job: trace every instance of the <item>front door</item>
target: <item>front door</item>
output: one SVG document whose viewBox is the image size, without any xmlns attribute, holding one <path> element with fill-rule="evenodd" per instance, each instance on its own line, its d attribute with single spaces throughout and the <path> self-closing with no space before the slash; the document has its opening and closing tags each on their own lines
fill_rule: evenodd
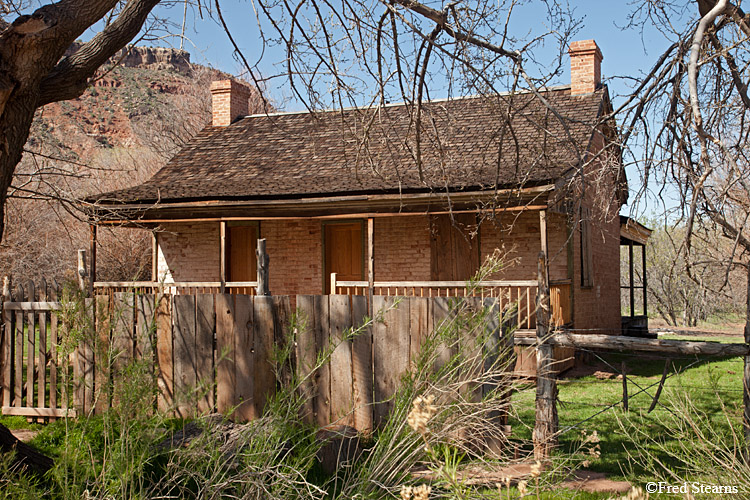
<svg viewBox="0 0 750 500">
<path fill-rule="evenodd" d="M 258 235 L 258 227 L 256 223 L 251 225 L 237 225 L 227 227 L 227 253 L 229 266 L 228 267 L 227 279 L 231 282 L 255 281 L 257 274 L 257 262 L 256 251 Z"/>
<path fill-rule="evenodd" d="M 337 281 L 358 281 L 364 279 L 363 256 L 363 225 L 361 221 L 350 223 L 330 223 L 324 224 L 324 250 L 325 282 L 324 287 L 326 295 L 332 293 L 330 289 L 330 273 L 337 273 Z"/>
</svg>

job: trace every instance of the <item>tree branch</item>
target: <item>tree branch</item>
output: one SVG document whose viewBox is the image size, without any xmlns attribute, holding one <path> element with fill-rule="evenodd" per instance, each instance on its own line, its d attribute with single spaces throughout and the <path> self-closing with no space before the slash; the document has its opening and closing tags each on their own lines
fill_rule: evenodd
<svg viewBox="0 0 750 500">
<path fill-rule="evenodd" d="M 93 38 L 72 55 L 61 60 L 40 85 L 40 93 L 39 106 L 61 100 L 71 99 L 80 96 L 86 87 L 88 80 L 100 66 L 106 62 L 113 53 L 122 48 L 137 35 L 152 9 L 158 4 L 160 0 L 129 0 L 115 21 L 109 24 Z"/>
</svg>

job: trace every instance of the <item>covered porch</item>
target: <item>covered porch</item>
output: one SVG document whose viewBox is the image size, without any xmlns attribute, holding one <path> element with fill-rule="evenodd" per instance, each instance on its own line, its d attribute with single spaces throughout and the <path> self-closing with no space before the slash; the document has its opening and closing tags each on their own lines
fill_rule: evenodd
<svg viewBox="0 0 750 500">
<path fill-rule="evenodd" d="M 229 217 L 210 220 L 164 220 L 147 222 L 153 227 L 152 280 L 136 282 L 107 282 L 95 280 L 96 226 L 92 226 L 92 286 L 99 291 L 123 291 L 135 288 L 147 291 L 162 289 L 172 294 L 211 293 L 257 294 L 258 285 L 257 243 L 264 240 L 268 257 L 269 292 L 275 295 L 334 294 L 374 296 L 457 297 L 461 296 L 498 297 L 509 306 L 518 303 L 517 328 L 532 331 L 535 326 L 537 258 L 540 250 L 550 257 L 547 272 L 551 284 L 552 321 L 555 326 L 572 325 L 572 284 L 567 243 L 569 231 L 564 214 L 550 211 L 546 204 L 526 204 L 497 210 L 497 219 L 483 220 L 478 210 L 469 210 L 324 215 L 301 217 Z M 508 264 L 501 272 L 477 282 L 470 282 L 485 259 L 498 252 L 507 254 Z"/>
<path fill-rule="evenodd" d="M 620 232 L 621 258 L 627 262 L 627 272 L 620 278 L 625 280 L 621 284 L 622 320 L 622 335 L 642 337 L 648 337 L 648 300 L 646 254 L 646 246 L 648 238 L 652 231 L 630 217 L 620 215 Z M 635 248 L 639 248 L 640 255 L 636 255 Z"/>
</svg>

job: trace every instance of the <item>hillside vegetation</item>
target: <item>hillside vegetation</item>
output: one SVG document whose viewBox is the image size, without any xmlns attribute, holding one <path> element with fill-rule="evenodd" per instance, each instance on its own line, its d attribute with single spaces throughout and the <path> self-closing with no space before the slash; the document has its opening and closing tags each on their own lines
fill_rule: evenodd
<svg viewBox="0 0 750 500">
<path fill-rule="evenodd" d="M 71 276 L 76 264 L 76 249 L 89 247 L 89 229 L 77 201 L 88 195 L 127 187 L 144 181 L 159 169 L 179 148 L 210 121 L 210 81 L 228 76 L 208 67 L 191 64 L 187 52 L 172 49 L 135 47 L 115 58 L 120 64 L 103 68 L 89 89 L 78 99 L 51 104 L 39 110 L 34 121 L 23 161 L 17 170 L 6 215 L 6 232 L 0 252 L 0 264 L 3 275 L 11 275 L 15 283 L 41 278 L 61 280 Z M 108 229 L 100 228 L 96 278 L 103 280 L 121 280 L 150 277 L 151 236 L 148 231 L 122 228 Z"/>
</svg>

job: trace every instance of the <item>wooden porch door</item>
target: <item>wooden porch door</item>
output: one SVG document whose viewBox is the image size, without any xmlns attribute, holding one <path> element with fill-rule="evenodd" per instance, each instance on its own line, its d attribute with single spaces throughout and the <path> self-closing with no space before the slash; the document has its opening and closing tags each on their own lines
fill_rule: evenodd
<svg viewBox="0 0 750 500">
<path fill-rule="evenodd" d="M 254 224 L 252 225 L 245 225 L 231 226 L 227 227 L 227 255 L 228 269 L 227 278 L 229 282 L 248 281 L 255 281 L 257 274 L 257 262 L 256 251 L 258 235 L 258 226 Z"/>
<path fill-rule="evenodd" d="M 478 271 L 480 263 L 479 237 L 477 230 L 477 220 L 475 214 L 453 214 L 453 221 L 449 214 L 431 216 L 430 221 L 431 247 L 431 281 L 453 281 L 468 280 Z"/>
<path fill-rule="evenodd" d="M 350 280 L 355 281 L 364 279 L 363 238 L 363 230 L 361 221 L 350 223 L 336 223 L 324 224 L 324 243 L 325 253 L 324 257 L 325 273 L 325 280 L 324 289 L 326 294 L 333 293 L 330 289 L 330 273 L 337 273 L 337 280 Z"/>
</svg>

